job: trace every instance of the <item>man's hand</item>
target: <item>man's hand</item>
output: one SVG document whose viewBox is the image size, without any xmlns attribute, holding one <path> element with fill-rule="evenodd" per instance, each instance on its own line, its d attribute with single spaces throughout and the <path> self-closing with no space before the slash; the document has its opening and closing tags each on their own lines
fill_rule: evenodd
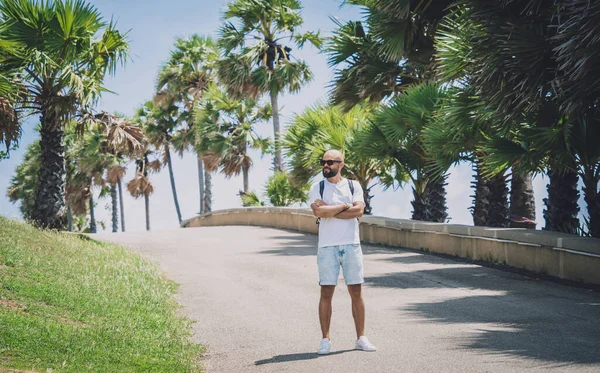
<svg viewBox="0 0 600 373">
<path fill-rule="evenodd" d="M 313 202 L 313 204 L 314 204 L 318 207 L 323 206 L 327 206 L 327 202 L 326 204 L 323 200 L 318 199 Z"/>
<path fill-rule="evenodd" d="M 339 213 L 334 217 L 341 219 L 351 219 L 363 217 L 364 207 L 365 206 L 363 202 L 353 202 L 352 207 Z"/>
</svg>

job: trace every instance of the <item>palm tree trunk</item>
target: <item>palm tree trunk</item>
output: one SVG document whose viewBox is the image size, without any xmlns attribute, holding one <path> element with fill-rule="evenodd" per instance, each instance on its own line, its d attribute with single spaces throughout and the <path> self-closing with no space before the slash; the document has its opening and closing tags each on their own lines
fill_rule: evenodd
<svg viewBox="0 0 600 373">
<path fill-rule="evenodd" d="M 123 205 L 124 207 L 122 188 L 122 182 L 120 178 L 118 178 L 117 181 L 120 208 L 121 224 L 121 228 L 122 232 L 125 232 L 125 228 L 124 209 Z"/>
<path fill-rule="evenodd" d="M 579 226 L 578 214 L 580 209 L 578 204 L 579 196 L 578 185 L 579 175 L 574 170 L 576 165 L 571 163 L 572 170 L 561 172 L 556 170 L 551 167 L 548 171 L 549 182 L 546 188 L 549 196 L 543 200 L 545 207 L 543 214 L 545 221 L 544 230 L 568 233 L 569 234 L 577 234 Z"/>
<path fill-rule="evenodd" d="M 413 193 L 413 201 L 411 201 L 413 208 L 413 212 L 412 219 L 416 220 L 436 222 L 445 222 L 447 217 L 446 194 L 445 188 L 447 176 L 437 177 L 432 177 L 426 171 L 421 170 L 418 174 L 418 179 L 414 180 Z"/>
<path fill-rule="evenodd" d="M 509 221 L 508 190 L 506 182 L 506 178 L 503 174 L 490 178 L 485 177 L 479 164 L 480 160 L 476 159 L 473 163 L 473 169 L 475 172 L 475 181 L 471 183 L 475 190 L 473 207 L 471 209 L 475 226 L 503 227 L 508 227 Z"/>
<path fill-rule="evenodd" d="M 280 127 L 278 105 L 278 92 L 272 91 L 271 90 L 270 95 L 273 117 L 274 141 L 275 150 L 274 163 L 274 170 L 281 172 L 283 171 L 283 164 L 281 147 L 280 138 Z"/>
<path fill-rule="evenodd" d="M 212 189 L 211 180 L 211 176 L 210 172 L 207 171 L 205 166 L 204 171 L 205 189 L 204 194 L 203 205 L 204 203 L 203 209 L 203 213 L 207 213 L 211 211 L 212 211 L 212 192 L 211 187 Z"/>
<path fill-rule="evenodd" d="M 475 226 L 485 226 L 487 222 L 487 218 L 490 198 L 490 192 L 489 181 L 484 177 L 478 160 L 473 163 L 473 168 L 475 180 L 471 184 L 475 191 L 473 198 L 473 205 L 471 209 Z"/>
<path fill-rule="evenodd" d="M 64 132 L 57 122 L 57 119 L 47 111 L 43 111 L 41 119 L 40 162 L 39 181 L 35 203 L 32 213 L 32 218 L 36 225 L 44 228 L 61 229 L 64 227 L 65 204 L 65 184 L 66 176 L 64 138 Z"/>
<path fill-rule="evenodd" d="M 426 217 L 426 205 L 427 205 L 425 189 L 422 180 L 418 179 L 413 180 L 413 201 L 411 201 L 411 205 L 413 206 L 412 219 L 415 220 L 425 221 Z"/>
<path fill-rule="evenodd" d="M 363 190 L 363 197 L 365 204 L 364 210 L 363 213 L 367 215 L 371 215 L 372 213 L 371 199 L 370 190 L 368 187 L 368 181 L 363 184 L 364 183 L 360 183 Z"/>
<path fill-rule="evenodd" d="M 145 194 L 144 196 L 145 204 L 145 210 L 146 226 L 146 230 L 149 231 L 150 231 L 150 224 L 149 205 L 149 196 Z"/>
<path fill-rule="evenodd" d="M 585 167 L 583 178 L 583 183 L 584 199 L 587 205 L 589 220 L 589 234 L 593 237 L 600 237 L 600 201 L 598 188 L 599 180 L 599 176 L 595 166 Z"/>
<path fill-rule="evenodd" d="M 445 190 L 447 175 L 442 175 L 444 176 L 431 178 L 427 184 L 426 191 L 428 204 L 426 221 L 437 222 L 445 222 L 447 218 L 446 192 Z"/>
<path fill-rule="evenodd" d="M 204 185 L 204 179 L 203 174 L 204 172 L 203 161 L 199 153 L 197 157 L 198 167 L 199 191 L 200 200 L 199 198 L 200 205 L 200 208 L 199 213 L 201 214 L 203 213 Z"/>
<path fill-rule="evenodd" d="M 169 145 L 168 143 L 165 143 L 164 146 L 166 156 L 168 165 L 169 174 L 174 202 L 178 218 L 178 222 L 180 223 L 182 222 L 182 218 L 180 208 L 178 201 L 175 183 L 170 152 Z"/>
<path fill-rule="evenodd" d="M 112 232 L 118 232 L 118 208 L 117 193 L 117 189 L 116 185 L 111 185 L 111 190 L 112 212 Z"/>
<path fill-rule="evenodd" d="M 506 176 L 502 174 L 491 178 L 489 186 L 490 186 L 490 197 L 486 225 L 490 227 L 508 227 L 509 223 L 508 189 L 506 180 Z"/>
<path fill-rule="evenodd" d="M 535 229 L 536 223 L 519 222 L 519 218 L 526 218 L 535 221 L 535 201 L 531 173 L 518 173 L 513 170 L 511 181 L 510 210 L 511 221 L 509 226 L 513 228 L 522 228 Z"/>
<path fill-rule="evenodd" d="M 68 227 L 68 231 L 71 232 L 73 231 L 73 219 L 71 206 L 69 203 L 67 206 L 67 211 Z"/>
<path fill-rule="evenodd" d="M 94 204 L 93 192 L 92 181 L 90 177 L 89 182 L 91 193 L 89 200 L 90 220 L 90 225 L 89 230 L 90 228 L 90 233 L 96 233 L 97 229 L 95 217 Z"/>
<path fill-rule="evenodd" d="M 414 220 L 425 221 L 426 216 L 425 209 L 425 204 L 426 206 L 424 195 L 418 193 L 414 187 L 413 190 L 413 201 L 410 202 L 413 207 L 412 218 Z"/>
<path fill-rule="evenodd" d="M 248 193 L 249 191 L 249 167 L 247 166 L 242 166 L 243 180 L 243 191 L 244 193 Z"/>
</svg>

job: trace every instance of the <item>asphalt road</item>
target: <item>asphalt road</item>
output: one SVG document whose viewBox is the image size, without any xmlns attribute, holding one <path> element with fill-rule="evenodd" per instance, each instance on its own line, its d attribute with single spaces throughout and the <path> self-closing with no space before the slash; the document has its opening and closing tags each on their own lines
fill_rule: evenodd
<svg viewBox="0 0 600 373">
<path fill-rule="evenodd" d="M 367 308 L 366 333 L 378 352 L 353 351 L 355 335 L 348 292 L 341 278 L 333 300 L 332 339 L 332 354 L 320 357 L 316 352 L 321 337 L 317 313 L 319 290 L 316 263 L 316 236 L 271 228 L 231 226 L 194 228 L 138 233 L 99 234 L 93 237 L 137 248 L 144 255 L 158 262 L 168 277 L 181 284 L 177 299 L 183 306 L 183 312 L 194 320 L 194 339 L 208 348 L 204 363 L 207 373 L 220 372 L 384 372 L 600 372 L 600 293 L 410 250 L 402 250 L 364 245 L 366 285 L 363 291 Z"/>
</svg>

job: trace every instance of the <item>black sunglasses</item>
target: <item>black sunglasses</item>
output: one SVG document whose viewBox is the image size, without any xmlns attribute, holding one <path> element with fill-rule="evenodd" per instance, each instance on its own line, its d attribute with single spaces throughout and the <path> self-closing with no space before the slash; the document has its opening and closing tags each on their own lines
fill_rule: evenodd
<svg viewBox="0 0 600 373">
<path fill-rule="evenodd" d="M 329 166 L 331 166 L 335 163 L 340 163 L 343 161 L 339 160 L 322 160 L 324 159 L 320 160 L 320 165 L 323 166 L 326 164 Z"/>
</svg>

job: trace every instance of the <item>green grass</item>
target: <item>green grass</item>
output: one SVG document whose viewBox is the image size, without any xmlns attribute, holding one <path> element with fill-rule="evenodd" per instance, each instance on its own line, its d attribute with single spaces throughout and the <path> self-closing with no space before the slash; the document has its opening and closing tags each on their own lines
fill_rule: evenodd
<svg viewBox="0 0 600 373">
<path fill-rule="evenodd" d="M 10 368 L 46 372 L 200 372 L 199 359 L 203 348 L 191 342 L 191 322 L 178 314 L 179 307 L 173 299 L 177 284 L 161 276 L 157 265 L 122 247 L 81 238 L 75 235 L 39 230 L 27 225 L 0 217 L 0 371 Z"/>
</svg>

